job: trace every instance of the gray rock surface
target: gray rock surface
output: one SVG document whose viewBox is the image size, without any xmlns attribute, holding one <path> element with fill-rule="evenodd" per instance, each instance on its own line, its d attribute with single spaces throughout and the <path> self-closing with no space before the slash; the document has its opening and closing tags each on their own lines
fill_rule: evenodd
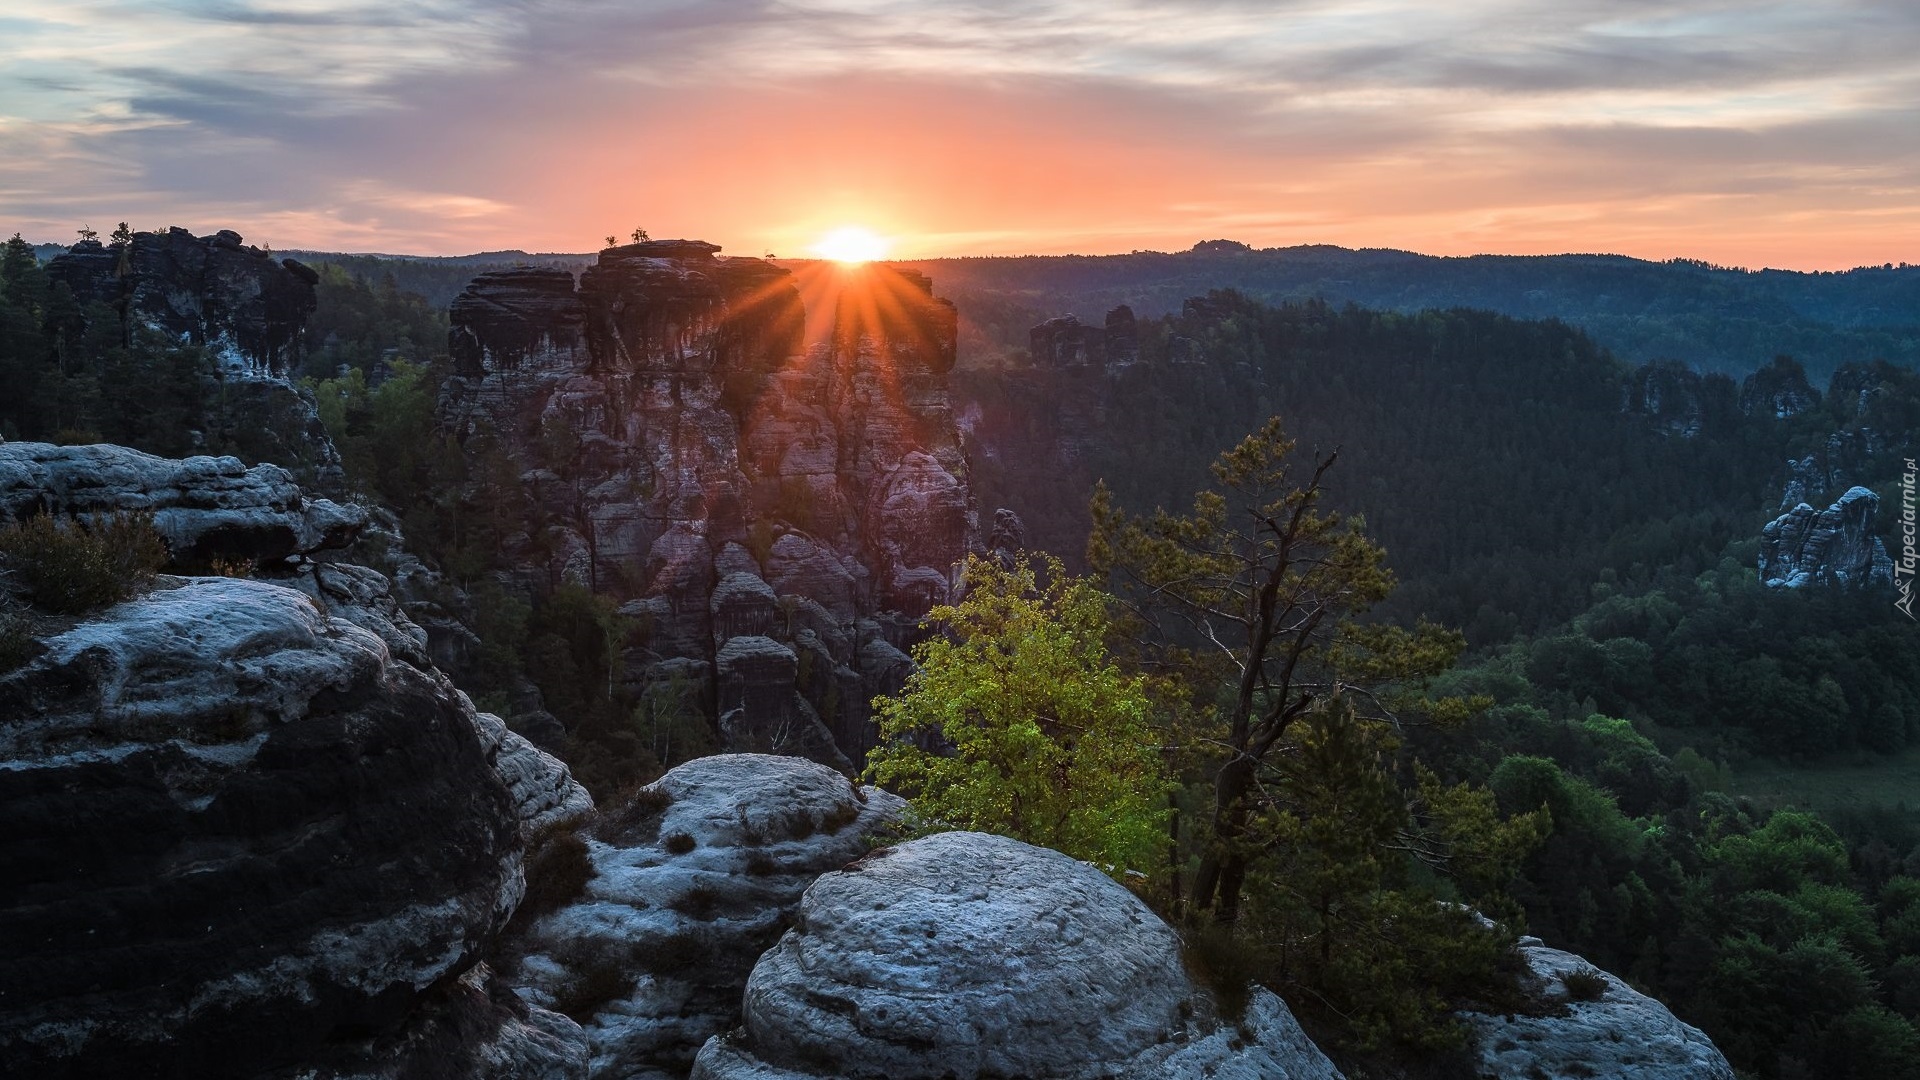
<svg viewBox="0 0 1920 1080">
<path fill-rule="evenodd" d="M 300 1063 L 337 1030 L 394 1031 L 426 993 L 460 975 L 489 945 L 522 897 L 520 818 L 466 701 L 440 673 L 397 657 L 365 607 L 354 620 L 326 615 L 309 595 L 260 580 L 162 578 L 152 593 L 97 613 L 48 638 L 39 657 L 0 679 L 0 862 L 0 940 L 0 1073 L 41 1077 L 234 1075 Z"/>
<path fill-rule="evenodd" d="M 1546 947 L 1534 938 L 1523 938 L 1519 946 L 1537 994 L 1564 1007 L 1562 1015 L 1534 1016 L 1466 1015 L 1479 1039 L 1478 1075 L 1493 1080 L 1530 1080 L 1535 1077 L 1590 1076 L 1621 1080 L 1735 1080 L 1731 1065 L 1703 1032 L 1675 1018 L 1663 1004 L 1636 991 L 1614 976 L 1594 968 L 1577 955 Z M 1605 989 L 1596 1000 L 1570 1000 L 1563 979 L 1573 972 L 1589 972 L 1604 981 Z"/>
<path fill-rule="evenodd" d="M 606 808 L 586 837 L 594 874 L 579 900 L 534 920 L 502 954 L 525 1001 L 545 1009 L 565 1007 L 581 1020 L 591 1041 L 594 1077 L 683 1077 L 701 1043 L 738 1022 L 741 994 L 756 958 L 778 938 L 809 882 L 866 854 L 871 836 L 888 828 L 902 810 L 902 800 L 811 762 L 786 756 L 734 754 L 695 759 L 668 772 L 633 803 Z"/>
<path fill-rule="evenodd" d="M 207 346 L 221 365 L 234 370 L 281 373 L 296 369 L 305 352 L 307 321 L 316 306 L 317 273 L 294 259 L 274 259 L 266 250 L 244 245 L 240 235 L 229 230 L 198 238 L 177 226 L 162 232 L 136 232 L 124 248 L 86 239 L 48 262 L 47 274 L 68 287 L 81 305 L 97 302 L 125 310 L 128 319 L 159 330 L 170 338 Z"/>
<path fill-rule="evenodd" d="M 1880 497 L 1867 488 L 1855 486 L 1824 511 L 1816 511 L 1804 501 L 1763 527 L 1758 562 L 1762 582 L 1769 588 L 1799 588 L 1818 585 L 1892 587 L 1892 560 L 1873 528 Z"/>
<path fill-rule="evenodd" d="M 903 1080 L 1018 1076 L 1040 1078 L 1235 1076 L 1326 1080 L 1339 1075 L 1272 995 L 1260 996 L 1244 1030 L 1223 1030 L 1208 1019 L 1210 1004 L 1182 968 L 1178 936 L 1136 897 L 1096 869 L 1059 853 L 982 833 L 944 833 L 879 850 L 843 870 L 823 876 L 807 889 L 793 926 L 760 960 L 746 985 L 743 1028 L 705 1044 L 693 1071 L 694 1080 L 792 1080 L 827 1077 Z"/>
<path fill-rule="evenodd" d="M 0 445 L 0 525 L 44 512 L 79 517 L 127 511 L 151 512 L 176 564 L 201 567 L 214 559 L 242 559 L 258 563 L 348 546 L 368 521 L 364 509 L 306 496 L 289 472 L 272 464 L 248 467 L 235 457 L 162 458 L 111 444 L 65 446 L 17 441 Z"/>
</svg>

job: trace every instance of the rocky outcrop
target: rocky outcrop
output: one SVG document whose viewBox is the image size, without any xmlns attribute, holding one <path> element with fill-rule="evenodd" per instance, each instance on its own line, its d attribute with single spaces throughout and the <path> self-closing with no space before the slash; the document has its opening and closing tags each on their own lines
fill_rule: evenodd
<svg viewBox="0 0 1920 1080">
<path fill-rule="evenodd" d="M 1728 376 L 1717 374 L 1702 375 L 1678 361 L 1656 361 L 1635 369 L 1623 391 L 1622 412 L 1643 415 L 1660 430 L 1684 438 L 1692 438 L 1710 427 L 1718 428 L 1738 407 L 1734 385 Z"/>
<path fill-rule="evenodd" d="M 442 389 L 440 419 L 474 457 L 501 462 L 518 482 L 475 490 L 476 497 L 517 502 L 528 531 L 508 539 L 503 554 L 530 595 L 570 580 L 615 598 L 632 631 L 622 684 L 637 689 L 668 671 L 705 680 L 725 731 L 741 733 L 736 748 L 775 749 L 837 762 L 863 755 L 873 739 L 865 705 L 892 677 L 861 668 L 871 639 L 905 642 L 924 611 L 952 595 L 958 565 L 977 544 L 977 522 L 945 381 L 955 359 L 957 316 L 921 274 L 879 266 L 843 271 L 817 303 L 831 305 L 831 333 L 804 349 L 806 313 L 790 272 L 762 260 L 720 257 L 712 244 L 671 239 L 609 248 L 575 283 L 565 271 L 526 269 L 481 275 L 451 307 L 454 374 Z"/>
<path fill-rule="evenodd" d="M 1665 1006 L 1573 954 L 1545 947 L 1537 938 L 1522 938 L 1519 947 L 1531 993 L 1543 1003 L 1542 1015 L 1466 1015 L 1479 1041 L 1476 1075 L 1494 1080 L 1528 1080 L 1535 1077 L 1587 1076 L 1637 1080 L 1733 1080 L 1735 1074 L 1726 1059 L 1703 1032 L 1677 1019 Z"/>
<path fill-rule="evenodd" d="M 1787 419 L 1817 407 L 1821 401 L 1820 394 L 1808 383 L 1803 366 L 1789 357 L 1779 356 L 1769 366 L 1759 369 L 1742 382 L 1739 403 L 1741 412 L 1749 416 L 1759 415 Z"/>
<path fill-rule="evenodd" d="M 566 1009 L 582 1020 L 591 1043 L 595 1078 L 682 1078 L 702 1042 L 737 1023 L 742 991 L 756 958 L 781 935 L 809 882 L 867 853 L 870 837 L 888 827 L 903 808 L 901 800 L 877 789 L 857 786 L 829 768 L 790 757 L 747 754 L 700 758 L 673 769 L 626 805 L 608 808 L 585 840 L 593 874 L 579 899 L 534 921 L 507 949 L 507 961 L 529 1004 Z"/>
<path fill-rule="evenodd" d="M 166 578 L 150 595 L 109 609 L 46 641 L 41 656 L 0 680 L 0 805 L 10 826 L 1 837 L 0 933 L 10 944 L 0 972 L 0 1061 L 16 1076 L 235 1075 L 298 1062 L 333 1037 L 397 1028 L 425 992 L 460 975 L 490 943 L 521 898 L 520 819 L 468 705 L 440 674 L 397 657 L 388 642 L 408 638 L 403 627 L 368 630 L 372 608 L 331 617 L 303 592 L 255 580 Z"/>
<path fill-rule="evenodd" d="M 1242 1026 L 1220 1025 L 1182 967 L 1178 936 L 1135 896 L 1090 866 L 1052 851 L 981 833 L 945 833 L 878 850 L 843 870 L 824 875 L 806 890 L 793 925 L 755 966 L 745 988 L 743 1028 L 708 1041 L 694 1066 L 695 1080 L 804 1080 L 825 1077 L 899 1080 L 1009 1076 L 1051 1078 L 1220 1076 L 1328 1080 L 1340 1074 L 1304 1036 L 1280 1000 L 1261 993 Z"/>
<path fill-rule="evenodd" d="M 1032 364 L 1043 369 L 1066 369 L 1122 367 L 1137 362 L 1139 351 L 1137 322 L 1133 310 L 1125 304 L 1108 311 L 1102 326 L 1088 326 L 1071 314 L 1055 317 L 1033 327 L 1029 332 L 1029 356 Z"/>
<path fill-rule="evenodd" d="M 258 564 L 345 547 L 355 539 L 368 520 L 364 509 L 307 497 L 288 471 L 273 465 L 246 466 L 236 457 L 161 458 L 113 445 L 58 446 L 39 443 L 0 443 L 0 525 L 41 513 L 82 517 L 120 512 L 151 512 L 176 567 L 203 568 L 216 559 Z"/>
<path fill-rule="evenodd" d="M 1758 565 L 1763 584 L 1771 588 L 1798 588 L 1817 585 L 1854 586 L 1891 586 L 1893 565 L 1882 541 L 1874 532 L 1874 518 L 1880 501 L 1878 495 L 1864 487 L 1852 487 L 1825 511 L 1818 511 L 1803 501 L 1765 526 L 1762 531 Z"/>
<path fill-rule="evenodd" d="M 109 246 L 87 239 L 48 262 L 48 275 L 69 287 L 79 304 L 103 303 L 119 311 L 126 322 L 158 329 L 172 340 L 207 346 L 224 367 L 281 375 L 297 368 L 304 355 L 307 320 L 316 307 L 316 272 L 293 259 L 276 260 L 263 249 L 244 245 L 241 236 L 227 229 L 202 238 L 176 227 L 165 232 L 135 232 L 128 243 Z"/>
</svg>

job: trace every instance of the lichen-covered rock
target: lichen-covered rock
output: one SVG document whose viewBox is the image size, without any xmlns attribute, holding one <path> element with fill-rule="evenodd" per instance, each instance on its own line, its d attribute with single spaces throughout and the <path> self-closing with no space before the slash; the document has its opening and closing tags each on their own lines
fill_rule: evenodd
<svg viewBox="0 0 1920 1080">
<path fill-rule="evenodd" d="M 586 836 L 593 874 L 579 900 L 534 920 L 506 950 L 521 994 L 535 1006 L 567 1010 L 583 1022 L 592 1044 L 593 1077 L 682 1077 L 703 1041 L 737 1022 L 742 990 L 755 960 L 779 936 L 806 886 L 821 873 L 839 868 L 866 853 L 870 837 L 892 825 L 903 801 L 812 762 L 783 756 L 736 754 L 695 759 L 668 772 L 630 804 L 607 808 Z"/>
<path fill-rule="evenodd" d="M 0 864 L 0 941 L 0 1073 L 41 1077 L 240 1075 L 300 1063 L 336 1033 L 395 1030 L 427 991 L 460 975 L 490 944 L 522 896 L 520 817 L 466 701 L 438 672 L 398 657 L 388 643 L 408 635 L 369 629 L 375 608 L 358 606 L 353 619 L 327 615 L 309 595 L 265 581 L 163 578 L 150 594 L 92 615 L 44 642 L 44 653 L 0 680 Z"/>
<path fill-rule="evenodd" d="M 61 446 L 42 443 L 0 443 L 0 525 L 41 513 L 81 517 L 127 511 L 150 512 L 177 566 L 203 566 L 218 558 L 258 563 L 346 547 L 368 522 L 364 509 L 306 496 L 289 472 L 272 464 L 248 467 L 234 457 L 161 458 L 112 444 Z"/>
<path fill-rule="evenodd" d="M 743 1028 L 703 1046 L 692 1075 L 698 1080 L 798 1080 L 823 1077 L 902 1080 L 1012 1076 L 1043 1078 L 1252 1076 L 1325 1080 L 1339 1074 L 1299 1031 L 1277 998 L 1261 997 L 1248 1030 L 1223 1033 L 1207 1017 L 1211 1006 L 1182 969 L 1178 935 L 1126 889 L 1085 863 L 1010 839 L 978 833 L 944 833 L 880 850 L 808 887 L 793 927 L 760 959 L 746 985 Z"/>
<path fill-rule="evenodd" d="M 1678 1020 L 1663 1004 L 1632 989 L 1613 975 L 1593 968 L 1577 955 L 1546 947 L 1534 938 L 1522 938 L 1520 948 L 1534 992 L 1554 1006 L 1548 1016 L 1466 1014 L 1480 1043 L 1477 1075 L 1494 1080 L 1530 1080 L 1535 1077 L 1589 1076 L 1623 1080 L 1733 1080 L 1735 1074 L 1724 1056 L 1701 1031 Z M 1579 1000 L 1567 990 L 1566 976 L 1579 973 L 1598 980 L 1603 989 L 1592 999 Z"/>
<path fill-rule="evenodd" d="M 1825 511 L 1816 511 L 1804 501 L 1763 527 L 1758 561 L 1761 580 L 1769 588 L 1799 588 L 1817 585 L 1892 587 L 1892 562 L 1872 525 L 1880 498 L 1866 487 L 1852 487 Z"/>
</svg>

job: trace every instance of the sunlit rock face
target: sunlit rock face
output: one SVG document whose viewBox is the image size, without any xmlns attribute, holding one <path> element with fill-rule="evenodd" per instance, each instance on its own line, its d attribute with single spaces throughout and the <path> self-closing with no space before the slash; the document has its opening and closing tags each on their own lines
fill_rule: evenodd
<svg viewBox="0 0 1920 1080">
<path fill-rule="evenodd" d="M 453 374 L 441 391 L 441 421 L 491 477 L 479 496 L 518 502 L 518 518 L 542 527 L 509 539 L 506 554 L 530 594 L 568 580 L 617 599 L 639 643 L 626 654 L 625 685 L 642 687 L 656 668 L 709 679 L 724 729 L 750 740 L 738 748 L 800 753 L 837 766 L 862 755 L 872 740 L 866 702 L 898 686 L 897 652 L 927 609 L 952 598 L 958 565 L 977 544 L 977 519 L 946 383 L 956 355 L 957 317 L 923 275 L 880 266 L 802 271 L 830 276 L 805 290 L 832 310 L 832 331 L 807 349 L 807 315 L 794 273 L 763 260 L 721 257 L 710 243 L 663 239 L 608 249 L 576 282 L 563 270 L 522 269 L 481 275 L 451 306 Z M 743 635 L 759 638 L 791 659 L 765 647 L 728 646 Z M 885 659 L 884 671 L 866 670 L 868 657 Z"/>
<path fill-rule="evenodd" d="M 69 287 L 80 305 L 99 302 L 124 311 L 127 319 L 157 329 L 175 340 L 208 346 L 226 368 L 280 375 L 297 367 L 304 354 L 307 319 L 315 309 L 317 273 L 293 259 L 275 259 L 268 251 L 245 245 L 241 236 L 229 230 L 198 238 L 182 228 L 134 233 L 128 244 L 109 246 L 87 239 L 48 263 L 48 274 Z"/>
</svg>

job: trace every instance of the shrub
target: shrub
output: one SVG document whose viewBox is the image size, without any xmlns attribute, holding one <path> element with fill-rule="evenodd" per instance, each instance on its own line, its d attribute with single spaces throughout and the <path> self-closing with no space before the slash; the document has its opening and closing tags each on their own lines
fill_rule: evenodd
<svg viewBox="0 0 1920 1080">
<path fill-rule="evenodd" d="M 535 839 L 526 861 L 526 894 L 519 909 L 522 917 L 531 918 L 556 909 L 577 898 L 584 892 L 587 882 L 596 875 L 590 859 L 587 844 L 572 829 L 557 829 Z"/>
<path fill-rule="evenodd" d="M 772 875 L 777 872 L 778 866 L 774 859 L 763 851 L 755 850 L 748 855 L 745 865 L 745 870 L 749 875 L 762 877 Z"/>
<path fill-rule="evenodd" d="M 1602 998 L 1608 989 L 1608 979 L 1594 968 L 1588 968 L 1565 971 L 1560 973 L 1561 980 L 1570 1001 L 1596 1001 Z"/>
<path fill-rule="evenodd" d="M 10 672 L 32 659 L 37 649 L 28 621 L 16 612 L 0 611 L 0 675 Z"/>
<path fill-rule="evenodd" d="M 663 847 L 669 854 L 678 855 L 687 854 L 694 850 L 697 845 L 695 839 L 684 831 L 669 835 L 663 842 Z"/>
<path fill-rule="evenodd" d="M 608 1003 L 623 997 L 632 990 L 635 980 L 615 958 L 589 958 L 556 995 L 553 1010 L 582 1023 L 588 1022 L 594 1013 Z"/>
<path fill-rule="evenodd" d="M 88 524 L 58 519 L 43 514 L 0 530 L 0 558 L 16 583 L 25 587 L 34 606 L 57 614 L 79 614 L 126 600 L 149 584 L 168 558 L 166 546 L 148 514 L 100 515 Z"/>
<path fill-rule="evenodd" d="M 695 919 L 705 921 L 714 917 L 720 898 L 718 891 L 710 886 L 697 885 L 673 900 L 670 905 L 674 910 Z"/>
</svg>

